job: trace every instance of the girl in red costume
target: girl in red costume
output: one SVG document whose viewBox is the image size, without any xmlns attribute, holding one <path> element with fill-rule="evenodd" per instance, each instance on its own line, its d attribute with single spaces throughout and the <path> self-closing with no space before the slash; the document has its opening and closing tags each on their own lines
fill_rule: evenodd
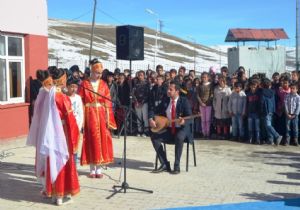
<svg viewBox="0 0 300 210">
<path fill-rule="evenodd" d="M 79 133 L 75 118 L 73 114 L 70 100 L 66 95 L 62 93 L 62 88 L 66 86 L 66 73 L 61 69 L 53 68 L 51 71 L 54 86 L 46 88 L 46 86 L 40 89 L 40 91 L 36 101 L 36 110 L 35 108 L 33 119 L 28 137 L 27 144 L 35 146 L 37 150 L 36 155 L 36 174 L 38 178 L 45 177 L 44 192 L 45 195 L 53 198 L 57 205 L 62 205 L 71 201 L 71 196 L 76 195 L 80 191 L 77 172 L 74 162 L 73 153 L 76 151 L 78 144 Z"/>
<path fill-rule="evenodd" d="M 100 77 L 103 70 L 102 64 L 97 60 L 93 60 L 91 71 L 91 75 L 89 79 L 82 82 L 79 94 L 82 98 L 84 106 L 84 130 L 82 150 L 81 159 L 81 165 L 90 164 L 90 178 L 101 178 L 104 176 L 101 172 L 101 165 L 109 164 L 113 162 L 113 150 L 112 139 L 110 129 L 116 129 L 116 125 L 112 108 L 112 103 L 109 99 L 111 98 L 109 89 L 105 81 L 103 81 Z M 94 92 L 101 94 L 99 95 L 92 92 Z"/>
</svg>

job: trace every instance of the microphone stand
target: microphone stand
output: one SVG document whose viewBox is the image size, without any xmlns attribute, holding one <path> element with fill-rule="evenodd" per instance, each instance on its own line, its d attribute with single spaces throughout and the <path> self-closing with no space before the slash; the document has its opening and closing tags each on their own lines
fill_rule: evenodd
<svg viewBox="0 0 300 210">
<path fill-rule="evenodd" d="M 126 192 L 126 190 L 129 189 L 146 192 L 149 193 L 153 193 L 153 191 L 139 188 L 132 187 L 131 188 L 127 182 L 126 169 L 127 168 L 126 163 L 126 148 L 127 130 L 126 117 L 127 113 L 129 110 L 129 108 L 125 106 L 119 104 L 121 107 L 125 109 L 124 120 L 124 146 L 123 150 L 124 156 L 123 155 L 124 169 L 124 180 L 121 185 L 115 185 L 113 186 L 114 192 L 109 196 L 105 199 L 109 199 L 112 197 L 116 194 L 121 192 L 123 189 L 125 194 Z M 118 101 L 114 101 L 109 98 L 98 93 L 88 88 L 84 87 L 81 85 L 79 85 L 80 87 L 93 93 L 105 99 L 115 103 L 119 103 Z M 118 190 L 116 190 L 116 188 L 121 188 Z"/>
</svg>

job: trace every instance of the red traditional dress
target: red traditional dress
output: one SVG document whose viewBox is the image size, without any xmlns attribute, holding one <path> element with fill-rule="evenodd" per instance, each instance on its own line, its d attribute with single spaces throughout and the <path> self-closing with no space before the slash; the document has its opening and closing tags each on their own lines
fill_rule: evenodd
<svg viewBox="0 0 300 210">
<path fill-rule="evenodd" d="M 116 124 L 112 108 L 112 102 L 90 91 L 91 90 L 96 92 L 110 99 L 111 98 L 109 89 L 105 81 L 100 79 L 98 82 L 98 87 L 95 91 L 92 84 L 90 80 L 86 80 L 82 82 L 81 87 L 79 94 L 82 98 L 84 106 L 84 130 L 82 150 L 81 159 L 81 165 L 92 164 L 97 165 L 104 164 L 108 164 L 113 162 L 113 150 L 112 139 L 111 134 L 109 129 L 116 129 Z"/>
<path fill-rule="evenodd" d="M 77 149 L 79 140 L 79 132 L 76 120 L 73 114 L 71 102 L 68 96 L 67 96 L 60 91 L 60 89 L 56 90 L 55 100 L 56 104 L 62 123 L 68 147 L 69 154 L 69 158 L 65 165 L 59 173 L 54 183 L 51 183 L 50 174 L 49 161 L 49 157 L 47 160 L 47 166 L 46 187 L 47 195 L 50 196 L 62 197 L 68 195 L 74 195 L 79 193 L 80 189 L 79 185 L 78 176 L 73 155 Z"/>
</svg>

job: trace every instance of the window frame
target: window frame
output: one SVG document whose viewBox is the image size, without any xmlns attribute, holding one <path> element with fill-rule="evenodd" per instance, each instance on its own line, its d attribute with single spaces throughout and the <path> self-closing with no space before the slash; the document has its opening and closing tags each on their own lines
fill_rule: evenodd
<svg viewBox="0 0 300 210">
<path fill-rule="evenodd" d="M 24 40 L 24 36 L 19 35 L 5 34 L 1 33 L 0 35 L 5 37 L 5 55 L 0 55 L 0 58 L 5 60 L 6 66 L 6 88 L 7 100 L 5 101 L 0 101 L 0 105 L 3 105 L 17 103 L 24 103 L 25 101 L 25 57 Z M 9 64 L 12 62 L 20 62 L 21 80 L 21 97 L 14 97 L 12 98 L 10 94 L 10 79 L 9 74 L 10 73 Z M 22 47 L 21 45 L 22 51 L 22 56 L 9 56 L 8 53 L 8 37 L 19 38 L 22 40 Z"/>
</svg>

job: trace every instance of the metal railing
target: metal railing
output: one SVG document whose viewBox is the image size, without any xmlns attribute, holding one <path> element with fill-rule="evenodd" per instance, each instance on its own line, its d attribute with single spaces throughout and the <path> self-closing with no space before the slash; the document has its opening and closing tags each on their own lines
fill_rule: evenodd
<svg viewBox="0 0 300 210">
<path fill-rule="evenodd" d="M 80 70 L 84 71 L 84 70 L 88 65 L 88 60 L 68 60 L 60 58 L 49 58 L 48 61 L 48 65 L 51 66 L 56 66 L 59 68 L 69 68 L 74 65 L 78 65 L 80 69 Z M 105 68 L 112 72 L 117 68 L 119 68 L 122 73 L 124 69 L 129 69 L 129 61 L 119 60 L 117 61 L 101 61 L 104 67 Z M 143 70 L 152 69 L 153 65 L 151 62 L 143 61 L 132 61 L 132 69 L 133 73 L 138 72 L 136 71 Z M 164 68 L 165 71 L 168 71 L 173 68 L 178 70 L 178 69 L 181 65 L 173 65 L 169 63 L 160 63 Z M 210 66 L 204 66 L 196 65 L 196 74 L 199 75 L 200 73 L 204 71 L 208 71 Z M 194 64 L 192 63 L 192 64 L 182 65 L 185 66 L 188 72 L 190 69 L 194 69 Z M 218 68 L 218 66 L 216 63 L 216 67 Z"/>
</svg>

